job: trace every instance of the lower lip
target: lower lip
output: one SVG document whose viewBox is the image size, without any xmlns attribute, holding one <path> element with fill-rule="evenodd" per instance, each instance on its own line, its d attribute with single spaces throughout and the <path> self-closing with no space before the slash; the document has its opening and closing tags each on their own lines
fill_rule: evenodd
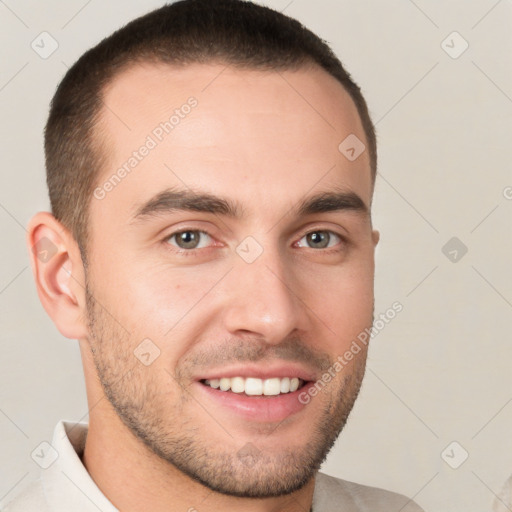
<svg viewBox="0 0 512 512">
<path fill-rule="evenodd" d="M 301 411 L 307 406 L 298 400 L 301 393 L 307 392 L 309 387 L 313 386 L 314 382 L 308 382 L 301 388 L 293 392 L 271 396 L 249 396 L 244 393 L 236 393 L 229 391 L 222 391 L 203 384 L 199 382 L 194 383 L 199 387 L 199 392 L 207 396 L 209 399 L 234 412 L 245 419 L 262 423 L 282 421 L 288 417 Z"/>
</svg>

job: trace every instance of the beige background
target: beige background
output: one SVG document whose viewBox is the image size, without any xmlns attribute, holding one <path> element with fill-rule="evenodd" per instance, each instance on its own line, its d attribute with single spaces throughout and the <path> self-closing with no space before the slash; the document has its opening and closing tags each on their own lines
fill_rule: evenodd
<svg viewBox="0 0 512 512">
<path fill-rule="evenodd" d="M 376 314 L 383 313 L 398 299 L 405 309 L 373 339 L 363 389 L 346 428 L 323 468 L 328 474 L 413 495 L 427 511 L 486 511 L 512 469 L 512 380 L 511 376 L 512 276 L 509 265 L 512 259 L 512 4 L 510 0 L 386 0 L 269 0 L 261 2 L 299 19 L 329 42 L 364 91 L 377 126 L 380 160 L 374 208 L 374 224 L 382 233 L 377 253 Z M 49 0 L 44 2 L 0 0 L 0 66 L 1 150 L 0 225 L 2 236 L 0 259 L 0 309 L 2 356 L 0 379 L 0 505 L 8 501 L 40 473 L 30 454 L 43 439 L 49 442 L 58 419 L 87 421 L 86 397 L 77 341 L 62 338 L 38 301 L 25 248 L 25 226 L 33 212 L 48 208 L 45 184 L 42 134 L 51 95 L 66 70 L 85 50 L 129 20 L 162 4 L 156 1 Z M 51 56 L 43 60 L 30 46 L 42 31 L 48 31 L 60 46 Z M 469 249 L 463 257 L 458 247 L 441 248 L 454 236 Z M 463 49 L 464 39 L 470 46 L 457 59 L 452 57 Z M 463 449 L 470 455 L 457 469 L 451 468 L 462 461 Z"/>
</svg>

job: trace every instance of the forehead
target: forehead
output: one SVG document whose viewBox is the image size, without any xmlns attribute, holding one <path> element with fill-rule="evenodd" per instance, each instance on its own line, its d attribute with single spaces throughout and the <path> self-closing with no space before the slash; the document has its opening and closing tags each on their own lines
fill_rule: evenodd
<svg viewBox="0 0 512 512">
<path fill-rule="evenodd" d="M 342 188 L 355 192 L 369 206 L 372 186 L 368 151 L 364 151 L 356 160 L 350 161 L 339 149 L 340 142 L 353 135 L 365 144 L 365 136 L 357 110 L 349 95 L 335 79 L 317 66 L 293 71 L 266 71 L 239 69 L 223 64 L 194 64 L 181 67 L 147 63 L 134 65 L 118 75 L 104 91 L 99 132 L 106 142 L 107 164 L 101 169 L 97 183 L 100 187 L 108 181 L 113 183 L 99 208 L 103 210 L 110 205 L 129 216 L 143 202 L 162 190 L 177 186 L 226 195 L 236 195 L 239 201 L 249 206 L 256 201 L 277 207 L 280 200 L 287 209 L 293 201 L 316 189 Z"/>
</svg>

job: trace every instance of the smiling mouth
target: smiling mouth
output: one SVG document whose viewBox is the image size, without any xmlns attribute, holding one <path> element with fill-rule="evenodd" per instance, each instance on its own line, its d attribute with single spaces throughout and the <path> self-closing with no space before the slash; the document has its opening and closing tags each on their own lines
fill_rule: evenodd
<svg viewBox="0 0 512 512">
<path fill-rule="evenodd" d="M 308 381 L 296 377 L 274 378 L 263 379 L 250 377 L 245 378 L 237 376 L 238 377 L 214 379 L 203 379 L 198 382 L 204 385 L 228 393 L 236 393 L 252 397 L 257 396 L 277 396 L 294 392 L 300 389 L 306 385 Z"/>
</svg>

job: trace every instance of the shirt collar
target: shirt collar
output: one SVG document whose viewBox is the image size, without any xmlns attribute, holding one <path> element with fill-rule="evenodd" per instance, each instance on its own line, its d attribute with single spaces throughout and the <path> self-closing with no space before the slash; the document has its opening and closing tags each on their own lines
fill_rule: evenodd
<svg viewBox="0 0 512 512">
<path fill-rule="evenodd" d="M 88 430 L 88 423 L 78 423 L 60 420 L 54 430 L 52 445 L 55 452 L 56 459 L 48 468 L 42 471 L 41 479 L 46 498 L 52 511 L 59 512 L 69 512 L 69 510 L 76 510 L 82 512 L 119 512 L 97 486 L 87 471 L 80 458 L 83 453 Z"/>
</svg>

